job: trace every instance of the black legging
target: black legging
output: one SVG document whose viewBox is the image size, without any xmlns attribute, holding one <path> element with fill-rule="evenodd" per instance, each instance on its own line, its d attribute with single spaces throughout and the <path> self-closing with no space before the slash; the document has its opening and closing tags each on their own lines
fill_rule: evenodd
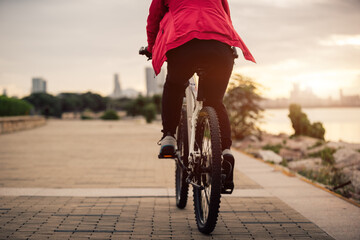
<svg viewBox="0 0 360 240">
<path fill-rule="evenodd" d="M 163 133 L 169 132 L 175 134 L 180 118 L 181 108 L 186 87 L 188 86 L 188 81 L 200 65 L 206 74 L 202 85 L 202 91 L 205 99 L 204 106 L 212 106 L 217 112 L 221 131 L 222 149 L 229 149 L 232 143 L 230 125 L 226 109 L 222 101 L 232 72 L 234 61 L 232 50 L 229 45 L 213 40 L 202 40 L 194 39 L 179 47 L 168 51 L 167 56 L 167 75 L 163 93 L 162 104 L 162 113 Z"/>
</svg>

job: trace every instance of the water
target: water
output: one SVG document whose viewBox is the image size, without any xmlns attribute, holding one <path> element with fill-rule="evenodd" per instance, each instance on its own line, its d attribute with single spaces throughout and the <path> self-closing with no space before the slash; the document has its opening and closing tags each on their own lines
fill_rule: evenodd
<svg viewBox="0 0 360 240">
<path fill-rule="evenodd" d="M 325 129 L 325 139 L 328 140 L 337 141 L 341 140 L 347 142 L 360 143 L 360 108 L 303 108 L 302 111 L 306 113 L 311 123 L 318 121 L 322 122 Z M 262 129 L 270 133 L 276 134 L 280 133 L 293 134 L 294 131 L 291 125 L 291 121 L 288 117 L 289 111 L 288 109 L 267 109 L 264 113 L 265 117 L 264 122 L 260 125 Z"/>
</svg>

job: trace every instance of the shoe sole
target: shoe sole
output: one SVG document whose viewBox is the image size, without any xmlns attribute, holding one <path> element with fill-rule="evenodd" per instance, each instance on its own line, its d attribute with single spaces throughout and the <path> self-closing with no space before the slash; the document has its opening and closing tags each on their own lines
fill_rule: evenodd
<svg viewBox="0 0 360 240">
<path fill-rule="evenodd" d="M 160 152 L 158 156 L 159 159 L 168 158 L 175 158 L 176 156 L 175 150 L 174 146 L 170 145 L 166 145 L 162 147 Z"/>
</svg>

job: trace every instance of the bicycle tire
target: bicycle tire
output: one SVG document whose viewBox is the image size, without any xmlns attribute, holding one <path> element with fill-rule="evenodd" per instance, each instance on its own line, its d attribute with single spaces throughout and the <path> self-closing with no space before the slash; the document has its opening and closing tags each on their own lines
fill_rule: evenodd
<svg viewBox="0 0 360 240">
<path fill-rule="evenodd" d="M 211 107 L 204 107 L 200 112 L 197 120 L 196 131 L 196 144 L 197 148 L 200 148 L 201 156 L 195 175 L 195 179 L 197 184 L 205 188 L 203 190 L 197 187 L 193 187 L 194 209 L 197 226 L 200 232 L 207 234 L 211 233 L 215 228 L 217 221 L 219 211 L 221 194 L 221 142 L 219 125 L 217 116 L 215 110 Z"/>
<path fill-rule="evenodd" d="M 188 174 L 186 170 L 182 169 L 178 162 L 176 162 L 175 171 L 175 182 L 176 202 L 176 206 L 181 209 L 185 208 L 187 203 L 189 185 L 186 181 Z M 188 144 L 188 140 L 187 117 L 186 109 L 182 109 L 182 112 L 180 121 L 177 134 L 177 146 L 180 153 L 180 159 L 187 168 L 188 165 L 188 157 L 189 153 Z"/>
</svg>

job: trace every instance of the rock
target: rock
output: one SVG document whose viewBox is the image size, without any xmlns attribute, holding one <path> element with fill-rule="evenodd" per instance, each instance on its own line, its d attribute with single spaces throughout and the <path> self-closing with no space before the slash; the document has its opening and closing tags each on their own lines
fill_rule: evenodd
<svg viewBox="0 0 360 240">
<path fill-rule="evenodd" d="M 296 151 L 300 151 L 304 153 L 307 149 L 307 146 L 302 142 L 297 139 L 290 139 L 286 141 L 286 145 L 285 146 L 289 149 Z"/>
<path fill-rule="evenodd" d="M 242 141 L 233 143 L 233 146 L 236 148 L 243 150 L 245 150 L 249 148 L 254 148 L 259 149 L 261 148 L 261 144 L 260 142 L 244 141 L 245 140 Z"/>
<path fill-rule="evenodd" d="M 351 149 L 347 148 L 342 148 L 338 150 L 333 154 L 335 162 L 335 167 L 340 168 L 348 167 L 353 166 L 360 166 L 360 153 Z"/>
<path fill-rule="evenodd" d="M 308 170 L 317 171 L 321 169 L 319 168 L 322 168 L 321 162 L 322 162 L 321 158 L 308 158 L 310 159 L 306 159 L 295 161 L 289 162 L 288 165 L 289 168 L 295 171 Z"/>
<path fill-rule="evenodd" d="M 286 147 L 293 150 L 300 151 L 304 154 L 308 151 L 308 149 L 314 146 L 317 142 L 322 141 L 318 139 L 305 136 L 299 136 L 294 138 L 286 140 Z"/>
<path fill-rule="evenodd" d="M 321 151 L 326 148 L 331 148 L 329 147 L 325 144 L 314 148 L 308 149 L 306 151 L 307 156 L 309 154 L 316 153 L 320 151 Z"/>
<path fill-rule="evenodd" d="M 251 135 L 246 137 L 245 136 L 244 141 L 256 142 L 255 143 L 259 142 L 258 136 L 257 138 L 255 135 Z"/>
<path fill-rule="evenodd" d="M 319 139 L 306 136 L 299 136 L 295 139 L 303 143 L 306 147 L 307 148 L 313 147 L 316 144 L 320 141 L 323 141 Z"/>
<path fill-rule="evenodd" d="M 352 175 L 352 177 L 351 181 L 353 186 L 354 186 L 355 190 L 356 193 L 359 194 L 360 194 L 360 170 L 355 170 Z"/>
<path fill-rule="evenodd" d="M 360 150 L 360 144 L 353 143 L 349 143 L 340 141 L 341 142 L 330 142 L 326 143 L 326 145 L 327 147 L 336 149 L 343 148 L 351 149 L 357 151 L 355 150 Z"/>
<path fill-rule="evenodd" d="M 341 172 L 344 178 L 344 181 L 349 181 L 350 179 L 350 182 L 353 178 L 353 173 L 355 172 L 356 168 L 354 167 L 346 167 L 342 169 L 341 168 Z"/>
<path fill-rule="evenodd" d="M 282 161 L 282 157 L 270 150 L 260 150 L 257 152 L 257 156 L 266 161 L 270 161 L 275 163 L 278 164 Z"/>
<path fill-rule="evenodd" d="M 283 144 L 284 139 L 278 136 L 274 135 L 266 134 L 267 135 L 263 135 L 262 138 L 261 145 L 263 146 L 268 145 L 272 145 Z"/>
<path fill-rule="evenodd" d="M 284 148 L 283 148 L 281 149 L 280 150 L 279 155 L 284 159 L 288 160 L 289 161 L 298 160 L 302 158 L 303 156 L 302 152 L 301 151 L 297 151 Z"/>
<path fill-rule="evenodd" d="M 240 149 L 242 145 L 242 142 L 238 141 L 233 141 L 232 145 L 235 149 L 236 148 Z"/>
</svg>

